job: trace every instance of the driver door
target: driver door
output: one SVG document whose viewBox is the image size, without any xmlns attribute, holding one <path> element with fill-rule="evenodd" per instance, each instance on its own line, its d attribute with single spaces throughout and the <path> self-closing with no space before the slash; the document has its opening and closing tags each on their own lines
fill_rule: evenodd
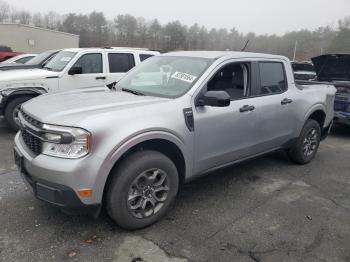
<svg viewBox="0 0 350 262">
<path fill-rule="evenodd" d="M 209 170 L 213 168 L 222 166 L 231 162 L 248 156 L 256 152 L 256 144 L 255 140 L 257 133 L 256 119 L 257 115 L 255 110 L 247 111 L 241 110 L 247 106 L 254 106 L 256 98 L 250 96 L 252 88 L 256 83 L 253 64 L 248 61 L 243 63 L 229 63 L 222 66 L 219 70 L 215 72 L 211 78 L 205 85 L 201 93 L 212 90 L 219 91 L 226 91 L 231 96 L 231 102 L 229 106 L 225 107 L 196 106 L 193 113 L 194 117 L 195 147 L 195 172 L 198 174 Z M 241 71 L 240 68 L 247 68 Z"/>
</svg>

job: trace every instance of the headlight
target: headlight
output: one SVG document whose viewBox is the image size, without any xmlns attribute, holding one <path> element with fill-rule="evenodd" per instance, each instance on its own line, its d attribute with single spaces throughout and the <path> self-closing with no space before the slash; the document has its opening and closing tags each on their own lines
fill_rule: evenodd
<svg viewBox="0 0 350 262">
<path fill-rule="evenodd" d="M 66 127 L 56 126 L 43 124 L 44 133 L 42 137 L 44 141 L 42 145 L 42 154 L 58 157 L 74 159 L 79 158 L 86 156 L 89 152 L 90 148 L 91 134 L 85 130 L 80 128 Z"/>
</svg>

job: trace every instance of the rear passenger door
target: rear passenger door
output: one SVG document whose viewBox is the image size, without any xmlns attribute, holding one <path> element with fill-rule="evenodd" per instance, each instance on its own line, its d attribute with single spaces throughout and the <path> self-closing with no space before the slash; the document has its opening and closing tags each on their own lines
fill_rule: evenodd
<svg viewBox="0 0 350 262">
<path fill-rule="evenodd" d="M 135 66 L 135 58 L 133 54 L 131 53 L 122 53 L 110 52 L 108 53 L 107 54 L 107 65 L 108 69 L 107 80 L 107 84 L 109 84 L 113 82 L 118 81 L 131 69 Z"/>
<path fill-rule="evenodd" d="M 286 143 L 293 138 L 293 134 L 297 123 L 295 111 L 295 104 L 292 98 L 292 91 L 288 89 L 288 83 L 285 68 L 285 64 L 281 61 L 259 61 L 256 63 L 257 71 L 257 83 L 256 88 L 254 91 L 256 112 L 256 127 L 259 129 L 256 138 L 259 145 L 259 150 L 264 151 L 276 148 Z"/>
</svg>

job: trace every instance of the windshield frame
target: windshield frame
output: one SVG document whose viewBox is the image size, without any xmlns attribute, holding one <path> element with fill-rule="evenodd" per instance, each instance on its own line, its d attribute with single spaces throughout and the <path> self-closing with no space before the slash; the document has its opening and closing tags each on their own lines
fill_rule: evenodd
<svg viewBox="0 0 350 262">
<path fill-rule="evenodd" d="M 123 89 L 130 90 L 135 92 L 142 93 L 142 95 L 149 96 L 165 98 L 171 99 L 175 99 L 183 96 L 190 91 L 208 69 L 215 61 L 215 59 L 203 57 L 181 56 L 175 56 L 171 55 L 167 56 L 165 55 L 162 55 L 158 56 L 154 56 L 147 59 L 143 62 L 140 64 L 142 64 L 148 63 L 155 59 L 159 59 L 160 57 L 167 58 L 187 58 L 189 59 L 207 61 L 208 63 L 207 65 L 191 84 L 188 87 L 185 91 L 177 95 L 169 95 L 150 92 L 146 92 L 143 90 L 132 88 L 128 86 L 121 86 L 120 83 L 122 81 L 140 67 L 140 65 L 137 66 L 132 69 L 122 78 L 116 83 L 116 90 L 119 91 L 123 91 Z"/>
</svg>

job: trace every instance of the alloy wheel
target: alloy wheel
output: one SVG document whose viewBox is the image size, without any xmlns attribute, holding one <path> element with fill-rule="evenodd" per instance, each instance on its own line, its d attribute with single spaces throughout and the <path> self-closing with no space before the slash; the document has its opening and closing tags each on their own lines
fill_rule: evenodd
<svg viewBox="0 0 350 262">
<path fill-rule="evenodd" d="M 318 145 L 318 133 L 316 129 L 315 128 L 311 128 L 306 134 L 303 143 L 303 152 L 304 156 L 308 157 L 313 154 L 316 150 Z"/>
<path fill-rule="evenodd" d="M 167 199 L 169 190 L 169 182 L 168 175 L 161 169 L 156 168 L 145 171 L 138 176 L 134 180 L 131 185 L 128 193 L 128 197 L 127 202 L 129 211 L 134 217 L 142 219 L 143 218 L 147 218 L 152 216 L 159 212 L 164 205 Z"/>
</svg>

